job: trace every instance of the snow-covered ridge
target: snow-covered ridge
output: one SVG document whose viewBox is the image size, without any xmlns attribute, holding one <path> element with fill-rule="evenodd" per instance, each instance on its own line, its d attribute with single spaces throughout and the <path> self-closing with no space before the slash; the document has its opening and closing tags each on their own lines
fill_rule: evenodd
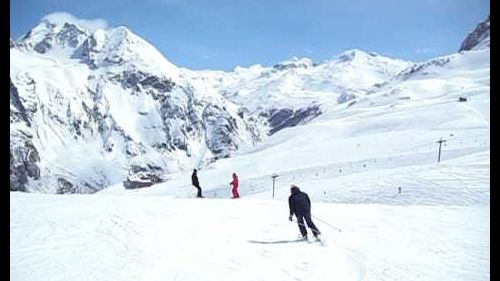
<svg viewBox="0 0 500 281">
<path fill-rule="evenodd" d="M 330 109 L 338 103 L 343 103 L 354 98 L 369 87 L 388 80 L 407 67 L 412 66 L 412 62 L 389 58 L 373 53 L 367 53 L 357 49 L 346 51 L 334 58 L 321 63 L 315 63 L 307 58 L 294 58 L 277 64 L 273 67 L 265 67 L 258 65 L 247 68 L 238 67 L 232 72 L 210 71 L 203 71 L 185 72 L 186 77 L 195 80 L 203 79 L 204 83 L 214 88 L 228 99 L 237 104 L 242 105 L 249 113 L 258 113 L 284 109 L 304 110 L 316 104 L 325 105 Z"/>
<path fill-rule="evenodd" d="M 292 59 L 281 62 L 280 63 L 273 66 L 274 69 L 281 70 L 297 68 L 310 68 L 317 65 L 310 59 L 308 58 L 301 58 L 293 57 Z"/>
<path fill-rule="evenodd" d="M 478 24 L 474 31 L 470 33 L 462 43 L 459 51 L 467 51 L 472 49 L 485 48 L 489 48 L 490 44 L 490 17 L 488 14 L 488 18 L 484 21 Z"/>
</svg>

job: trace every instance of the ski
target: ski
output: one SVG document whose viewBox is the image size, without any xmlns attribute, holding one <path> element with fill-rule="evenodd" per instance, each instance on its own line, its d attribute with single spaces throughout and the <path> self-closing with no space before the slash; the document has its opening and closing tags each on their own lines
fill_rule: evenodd
<svg viewBox="0 0 500 281">
<path fill-rule="evenodd" d="M 326 244 L 322 238 L 320 238 L 316 237 L 315 239 L 314 237 L 314 242 L 316 242 L 320 244 L 322 246 L 326 246 Z"/>
<path fill-rule="evenodd" d="M 318 238 L 310 239 L 307 238 L 307 239 L 302 238 L 297 241 L 302 241 L 307 243 L 309 244 L 313 244 L 317 243 L 321 245 L 322 246 L 326 246 L 326 244 L 323 240 Z"/>
</svg>

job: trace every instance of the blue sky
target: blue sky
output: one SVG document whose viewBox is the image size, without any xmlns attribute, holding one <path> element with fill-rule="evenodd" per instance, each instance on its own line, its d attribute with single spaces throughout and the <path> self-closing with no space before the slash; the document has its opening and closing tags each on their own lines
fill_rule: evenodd
<svg viewBox="0 0 500 281">
<path fill-rule="evenodd" d="M 386 56 L 416 61 L 456 52 L 466 35 L 488 16 L 491 3 L 487 0 L 102 0 L 98 1 L 70 0 L 11 0 L 10 13 L 11 37 L 18 38 L 35 26 L 45 15 L 56 12 L 66 12 L 83 19 L 103 19 L 111 27 L 124 25 L 159 49 L 170 61 L 179 66 L 195 69 L 212 69 L 231 70 L 235 67 L 259 64 L 268 66 L 293 57 L 308 57 L 318 62 L 333 58 L 344 50 L 355 48 L 379 53 Z"/>
</svg>

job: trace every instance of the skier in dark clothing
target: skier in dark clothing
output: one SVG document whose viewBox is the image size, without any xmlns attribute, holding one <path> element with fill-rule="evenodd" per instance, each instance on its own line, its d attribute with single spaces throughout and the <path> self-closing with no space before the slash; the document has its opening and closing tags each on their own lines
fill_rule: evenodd
<svg viewBox="0 0 500 281">
<path fill-rule="evenodd" d="M 200 187 L 197 175 L 197 171 L 198 170 L 194 169 L 192 175 L 192 185 L 196 187 L 198 189 L 197 196 L 199 198 L 203 198 L 202 193 L 201 187 Z"/>
<path fill-rule="evenodd" d="M 289 205 L 290 211 L 289 220 L 292 221 L 293 213 L 296 216 L 299 229 L 304 239 L 307 239 L 307 231 L 304 222 L 305 221 L 316 239 L 321 233 L 314 224 L 311 218 L 311 203 L 308 195 L 300 190 L 297 186 L 293 185 L 291 187 L 291 194 L 289 198 Z"/>
</svg>

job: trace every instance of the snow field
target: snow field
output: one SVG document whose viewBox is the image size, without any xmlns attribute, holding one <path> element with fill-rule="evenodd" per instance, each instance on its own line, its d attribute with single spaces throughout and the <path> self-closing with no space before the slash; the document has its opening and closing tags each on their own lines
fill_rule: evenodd
<svg viewBox="0 0 500 281">
<path fill-rule="evenodd" d="M 454 206 L 398 206 L 313 203 L 313 219 L 322 233 L 327 246 L 318 243 L 290 242 L 297 238 L 298 230 L 296 223 L 287 221 L 288 212 L 287 203 L 280 200 L 244 199 L 238 200 L 176 199 L 158 196 L 73 195 L 67 196 L 11 193 L 11 280 L 328 280 L 486 280 L 489 276 L 489 228 L 489 206 L 458 207 Z M 339 232 L 328 225 L 340 228 Z"/>
</svg>

